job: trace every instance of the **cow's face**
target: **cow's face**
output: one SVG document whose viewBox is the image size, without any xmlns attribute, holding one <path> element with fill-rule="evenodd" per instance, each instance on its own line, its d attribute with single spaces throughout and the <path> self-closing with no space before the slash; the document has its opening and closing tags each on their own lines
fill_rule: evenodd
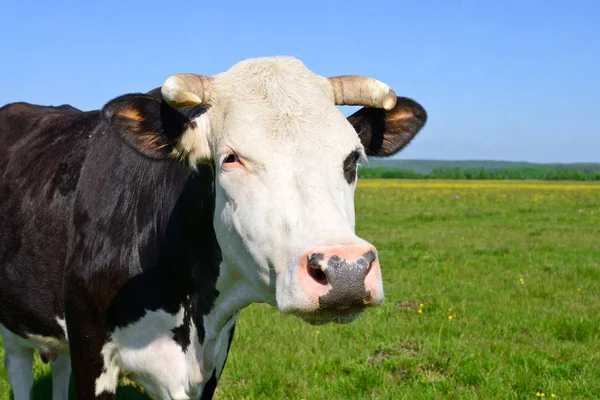
<svg viewBox="0 0 600 400">
<path fill-rule="evenodd" d="M 216 201 L 214 227 L 223 254 L 225 279 L 244 283 L 239 288 L 249 300 L 268 302 L 284 312 L 296 314 L 313 323 L 352 321 L 364 307 L 382 303 L 384 295 L 376 247 L 355 235 L 354 195 L 357 163 L 367 155 L 391 155 L 407 144 L 425 122 L 425 112 L 418 104 L 402 98 L 394 108 L 395 95 L 385 84 L 365 78 L 346 77 L 329 80 L 312 73 L 298 60 L 290 58 L 246 60 L 214 78 L 175 75 L 163 85 L 163 93 L 170 104 L 177 107 L 207 102 L 207 110 L 184 127 L 171 152 L 194 163 L 209 162 L 214 164 Z M 335 104 L 385 105 L 390 111 L 374 108 L 365 108 L 346 120 Z"/>
<path fill-rule="evenodd" d="M 299 61 L 292 59 L 246 61 L 214 79 L 214 91 L 219 94 L 207 116 L 211 122 L 212 146 L 216 175 L 216 206 L 214 223 L 225 261 L 250 283 L 260 297 L 285 312 L 295 312 L 312 319 L 314 310 L 320 310 L 319 319 L 335 315 L 346 319 L 368 304 L 379 304 L 383 299 L 380 270 L 374 247 L 354 234 L 354 194 L 357 162 L 365 155 L 363 147 L 353 127 L 337 109 L 334 102 L 325 91 L 328 82 L 307 70 Z"/>
</svg>

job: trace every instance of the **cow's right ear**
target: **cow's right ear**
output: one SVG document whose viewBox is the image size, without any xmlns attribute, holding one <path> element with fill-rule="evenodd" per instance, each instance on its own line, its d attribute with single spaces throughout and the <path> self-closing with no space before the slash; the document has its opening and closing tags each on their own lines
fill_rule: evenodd
<svg viewBox="0 0 600 400">
<path fill-rule="evenodd" d="M 145 94 L 128 94 L 117 98 L 111 101 L 104 106 L 102 113 L 105 120 L 112 128 L 116 130 L 126 143 L 145 156 L 156 159 L 165 159 L 169 158 L 186 159 L 192 164 L 199 162 L 210 162 L 212 158 L 208 141 L 208 124 L 204 124 L 201 130 L 196 122 L 189 119 L 180 112 L 159 99 Z"/>
<path fill-rule="evenodd" d="M 348 121 L 353 125 L 363 145 L 368 156 L 387 157 L 395 154 L 404 148 L 415 136 L 425 124 L 427 119 L 427 114 L 424 108 L 414 100 L 404 97 L 398 97 L 395 106 L 390 110 L 385 110 L 381 108 L 371 108 L 365 107 L 348 117 Z"/>
</svg>

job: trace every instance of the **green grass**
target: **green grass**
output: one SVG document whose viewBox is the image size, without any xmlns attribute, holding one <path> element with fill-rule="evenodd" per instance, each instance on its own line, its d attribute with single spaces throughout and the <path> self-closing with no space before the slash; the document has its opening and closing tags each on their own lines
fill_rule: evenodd
<svg viewBox="0 0 600 400">
<path fill-rule="evenodd" d="M 310 326 L 293 317 L 282 316 L 267 306 L 255 304 L 242 312 L 228 362 L 215 398 L 232 399 L 365 399 L 536 399 L 542 391 L 549 400 L 554 392 L 557 399 L 600 399 L 600 185 L 517 182 L 428 182 L 368 181 L 360 185 L 356 198 L 358 234 L 378 246 L 384 277 L 387 302 L 349 325 Z M 49 398 L 50 382 L 48 369 L 38 363 L 36 370 L 38 398 Z M 0 398 L 7 398 L 9 391 L 5 370 L 0 369 Z M 144 398 L 129 386 L 119 391 L 122 399 Z"/>
<path fill-rule="evenodd" d="M 449 169 L 460 168 L 464 170 L 479 170 L 483 167 L 489 171 L 493 171 L 505 169 L 521 169 L 528 168 L 556 170 L 583 171 L 600 171 L 600 163 L 539 163 L 523 162 L 488 160 L 438 160 L 414 159 L 375 158 L 370 158 L 369 163 L 364 166 L 370 168 L 382 167 L 391 170 L 412 170 L 424 174 L 428 174 L 437 168 L 445 168 Z"/>
</svg>

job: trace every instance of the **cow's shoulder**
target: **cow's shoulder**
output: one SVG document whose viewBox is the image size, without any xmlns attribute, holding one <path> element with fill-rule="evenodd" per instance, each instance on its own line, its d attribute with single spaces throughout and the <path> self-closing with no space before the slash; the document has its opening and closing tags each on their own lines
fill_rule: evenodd
<svg viewBox="0 0 600 400">
<path fill-rule="evenodd" d="M 99 111 L 83 112 L 69 105 L 54 107 L 42 106 L 25 103 L 12 103 L 0 109 L 0 149 L 0 169 L 3 175 L 3 183 L 11 188 L 5 188 L 11 191 L 12 197 L 27 198 L 35 203 L 42 200 L 46 202 L 72 194 L 77 184 L 80 170 L 91 143 L 91 138 L 101 120 Z"/>
</svg>

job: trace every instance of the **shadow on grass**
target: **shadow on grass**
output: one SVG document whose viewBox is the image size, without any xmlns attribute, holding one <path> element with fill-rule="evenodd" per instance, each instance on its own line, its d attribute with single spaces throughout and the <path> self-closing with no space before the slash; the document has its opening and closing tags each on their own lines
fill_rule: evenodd
<svg viewBox="0 0 600 400">
<path fill-rule="evenodd" d="M 52 378 L 51 374 L 47 374 L 35 380 L 35 382 L 32 391 L 32 400 L 45 400 L 52 399 Z M 117 391 L 117 400 L 151 400 L 148 396 L 144 394 L 140 388 L 131 383 L 125 383 L 121 382 Z M 76 399 L 72 382 L 71 381 L 69 393 L 69 399 Z M 11 400 L 15 400 L 14 399 L 11 395 Z"/>
</svg>

